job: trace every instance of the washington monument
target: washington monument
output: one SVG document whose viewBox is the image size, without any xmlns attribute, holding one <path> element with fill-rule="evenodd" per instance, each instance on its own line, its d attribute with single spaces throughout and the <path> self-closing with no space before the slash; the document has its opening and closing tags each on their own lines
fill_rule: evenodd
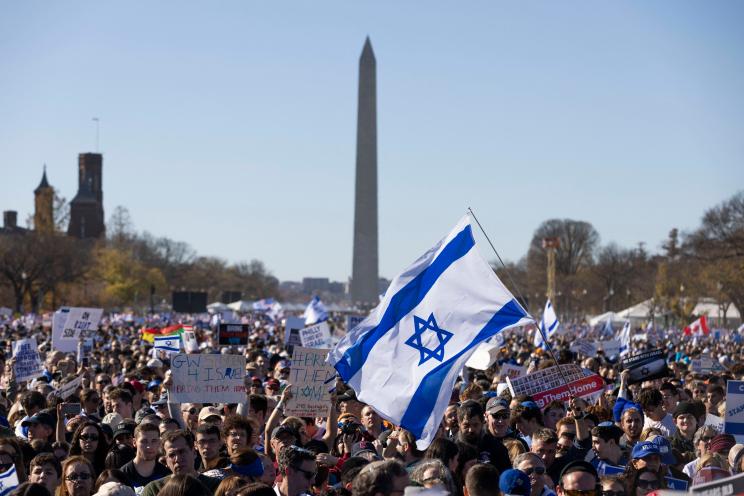
<svg viewBox="0 0 744 496">
<path fill-rule="evenodd" d="M 367 36 L 359 63 L 359 77 L 356 164 L 353 257 L 351 291 L 351 303 L 367 307 L 378 304 L 378 222 L 377 199 L 377 139 L 376 116 L 376 61 L 370 41 Z"/>
</svg>

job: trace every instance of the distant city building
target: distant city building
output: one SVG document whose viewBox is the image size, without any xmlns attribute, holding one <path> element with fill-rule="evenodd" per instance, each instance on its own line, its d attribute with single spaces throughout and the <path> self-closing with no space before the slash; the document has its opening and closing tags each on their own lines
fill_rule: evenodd
<svg viewBox="0 0 744 496">
<path fill-rule="evenodd" d="M 27 229 L 18 226 L 17 221 L 17 211 L 7 210 L 3 212 L 3 225 L 0 229 L 0 234 L 5 235 L 15 234 L 19 234 L 26 233 Z"/>
<path fill-rule="evenodd" d="M 302 281 L 302 288 L 303 292 L 308 293 L 313 293 L 325 291 L 329 291 L 328 290 L 330 286 L 330 282 L 329 278 L 321 278 L 305 277 Z"/>
<path fill-rule="evenodd" d="M 78 190 L 77 194 L 70 204 L 70 220 L 68 228 L 68 235 L 82 239 L 103 237 L 105 232 L 102 185 L 102 155 L 97 153 L 81 153 L 79 157 L 78 166 Z"/>
<path fill-rule="evenodd" d="M 45 164 L 42 178 L 38 187 L 34 190 L 35 200 L 34 225 L 34 230 L 38 232 L 50 233 L 54 232 L 55 227 L 54 222 L 54 190 L 50 185 L 47 179 L 46 168 Z"/>
</svg>

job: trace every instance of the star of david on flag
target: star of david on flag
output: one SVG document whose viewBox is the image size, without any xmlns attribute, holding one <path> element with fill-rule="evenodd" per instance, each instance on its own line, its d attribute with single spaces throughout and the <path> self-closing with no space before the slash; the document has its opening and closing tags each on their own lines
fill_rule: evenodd
<svg viewBox="0 0 744 496">
<path fill-rule="evenodd" d="M 173 335 L 169 336 L 156 336 L 154 339 L 154 348 L 158 350 L 163 350 L 169 352 L 173 352 L 178 353 L 181 349 L 181 339 L 179 335 Z"/>
<path fill-rule="evenodd" d="M 499 279 L 476 247 L 469 216 L 464 216 L 448 235 L 394 278 L 379 305 L 359 324 L 344 336 L 329 354 L 328 362 L 335 367 L 340 377 L 355 390 L 359 400 L 371 405 L 384 418 L 410 431 L 417 439 L 417 449 L 425 450 L 434 438 L 450 398 L 454 384 L 465 363 L 479 345 L 506 329 L 527 324 L 534 321 Z"/>
</svg>

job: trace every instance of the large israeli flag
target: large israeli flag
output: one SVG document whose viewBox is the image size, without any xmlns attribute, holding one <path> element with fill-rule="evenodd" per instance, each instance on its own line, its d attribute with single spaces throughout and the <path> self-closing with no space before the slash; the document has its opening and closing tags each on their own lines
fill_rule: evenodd
<svg viewBox="0 0 744 496">
<path fill-rule="evenodd" d="M 305 319 L 305 325 L 313 325 L 324 321 L 328 319 L 328 314 L 326 308 L 318 296 L 314 296 L 307 306 L 303 315 Z"/>
<path fill-rule="evenodd" d="M 559 324 L 559 320 L 549 298 L 546 303 L 542 318 L 539 325 L 540 329 L 535 329 L 534 346 L 537 347 L 542 347 L 544 350 L 547 346 L 543 339 L 544 334 L 548 340 L 558 330 Z"/>
<path fill-rule="evenodd" d="M 476 248 L 469 217 L 465 216 L 450 234 L 393 279 L 381 302 L 371 314 L 345 336 L 330 353 L 328 361 L 335 367 L 341 378 L 355 390 L 359 399 L 373 406 L 381 416 L 408 430 L 418 438 L 417 447 L 424 450 L 434 438 L 450 398 L 455 381 L 463 366 L 479 344 L 505 329 L 529 323 L 532 319 L 502 283 Z"/>
</svg>

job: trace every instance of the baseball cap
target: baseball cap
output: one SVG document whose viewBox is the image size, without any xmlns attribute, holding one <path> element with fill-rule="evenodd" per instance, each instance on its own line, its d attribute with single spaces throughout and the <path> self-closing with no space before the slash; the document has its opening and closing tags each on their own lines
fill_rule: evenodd
<svg viewBox="0 0 744 496">
<path fill-rule="evenodd" d="M 108 414 L 103 418 L 101 422 L 102 424 L 110 426 L 112 430 L 116 427 L 123 421 L 123 417 L 119 413 L 113 412 Z"/>
<path fill-rule="evenodd" d="M 559 478 L 560 482 L 564 476 L 570 473 L 577 472 L 585 472 L 593 475 L 598 481 L 599 477 L 596 468 L 590 463 L 584 460 L 574 460 L 566 465 L 561 471 Z"/>
<path fill-rule="evenodd" d="M 687 402 L 681 402 L 676 405 L 672 416 L 676 419 L 679 415 L 686 414 L 690 414 L 697 417 L 696 413 L 696 409 L 693 407 L 691 403 Z"/>
<path fill-rule="evenodd" d="M 162 382 L 160 379 L 154 379 L 149 382 L 148 383 L 146 389 L 149 390 L 160 386 Z"/>
<path fill-rule="evenodd" d="M 145 390 L 143 383 L 135 379 L 131 379 L 133 380 L 128 381 L 134 388 L 138 393 L 142 394 Z"/>
<path fill-rule="evenodd" d="M 733 435 L 729 434 L 718 434 L 712 439 L 710 443 L 709 452 L 714 453 L 723 453 L 728 451 L 736 444 L 736 440 Z"/>
<path fill-rule="evenodd" d="M 56 420 L 48 413 L 39 411 L 35 414 L 22 422 L 22 427 L 27 427 L 34 424 L 43 424 L 48 426 L 52 428 L 56 428 Z"/>
<path fill-rule="evenodd" d="M 217 407 L 211 406 L 207 406 L 202 408 L 198 416 L 198 422 L 202 422 L 211 417 L 216 416 L 222 419 L 221 411 Z"/>
<path fill-rule="evenodd" d="M 489 399 L 486 405 L 486 413 L 495 413 L 501 411 L 509 411 L 508 403 L 503 399 L 498 397 L 494 397 Z"/>
<path fill-rule="evenodd" d="M 502 473 L 499 479 L 499 488 L 504 496 L 514 495 L 523 496 L 529 496 L 531 491 L 531 486 L 529 477 L 522 471 L 514 469 L 508 469 Z"/>
<path fill-rule="evenodd" d="M 364 453 L 370 453 L 376 456 L 378 456 L 377 452 L 374 446 L 371 442 L 367 441 L 360 441 L 360 442 L 353 444 L 351 451 L 351 456 L 354 457 L 359 456 Z"/>
<path fill-rule="evenodd" d="M 147 361 L 146 366 L 150 368 L 162 368 L 163 366 L 163 362 L 156 358 L 154 358 Z"/>
<path fill-rule="evenodd" d="M 280 382 L 276 379 L 269 379 L 266 383 L 266 387 L 267 387 L 273 390 L 279 390 L 280 388 Z"/>
<path fill-rule="evenodd" d="M 134 496 L 135 494 L 134 490 L 130 487 L 119 482 L 107 482 L 101 485 L 98 491 L 93 496 Z"/>
<path fill-rule="evenodd" d="M 283 434 L 290 434 L 299 440 L 299 436 L 296 430 L 286 425 L 280 425 L 274 429 L 271 434 L 271 440 Z"/>
<path fill-rule="evenodd" d="M 673 454 L 671 445 L 670 441 L 663 436 L 656 436 L 650 441 L 658 447 L 661 458 L 661 462 L 665 465 L 671 466 L 676 465 L 677 461 L 675 455 Z"/>
<path fill-rule="evenodd" d="M 136 424 L 140 424 L 145 417 L 155 414 L 154 410 L 148 407 L 143 407 L 135 413 L 134 419 Z"/>
<path fill-rule="evenodd" d="M 639 442 L 633 447 L 631 457 L 633 459 L 641 459 L 651 455 L 661 455 L 660 449 L 657 445 L 652 442 L 648 441 Z"/>
<path fill-rule="evenodd" d="M 115 429 L 113 433 L 113 438 L 115 439 L 121 435 L 133 435 L 134 431 L 134 426 L 129 422 L 124 421 L 119 423 L 119 424 Z"/>
</svg>

